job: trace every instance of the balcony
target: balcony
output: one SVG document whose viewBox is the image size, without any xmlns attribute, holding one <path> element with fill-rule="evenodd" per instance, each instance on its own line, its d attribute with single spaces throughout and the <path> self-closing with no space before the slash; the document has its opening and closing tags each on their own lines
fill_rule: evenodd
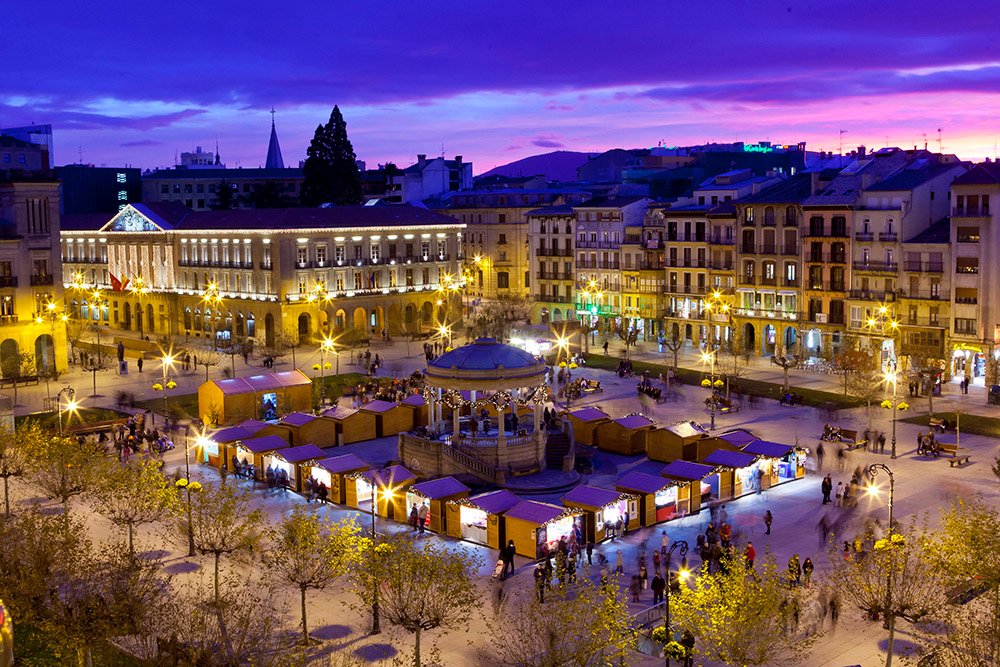
<svg viewBox="0 0 1000 667">
<path fill-rule="evenodd" d="M 799 287 L 800 283 L 799 278 L 789 278 L 785 277 L 782 282 L 782 285 L 786 287 Z"/>
<path fill-rule="evenodd" d="M 978 328 L 974 323 L 971 325 L 960 325 L 956 322 L 955 326 L 953 327 L 952 332 L 955 335 L 970 336 L 974 337 L 978 336 Z"/>
<path fill-rule="evenodd" d="M 768 244 L 769 245 L 762 245 L 758 247 L 758 254 L 771 255 L 777 254 L 777 246 Z"/>
<path fill-rule="evenodd" d="M 891 292 L 872 290 L 853 289 L 848 292 L 850 298 L 864 300 L 882 302 L 890 302 L 895 300 L 895 293 Z"/>
<path fill-rule="evenodd" d="M 767 277 L 762 275 L 759 279 L 759 284 L 763 286 L 777 286 L 778 281 L 776 276 Z"/>
<path fill-rule="evenodd" d="M 543 257 L 573 257 L 573 248 L 540 248 L 536 248 L 536 256 Z"/>
<path fill-rule="evenodd" d="M 898 241 L 898 234 L 889 232 L 885 233 L 879 233 L 878 238 L 880 242 L 885 242 L 894 243 Z"/>
<path fill-rule="evenodd" d="M 904 261 L 904 271 L 913 272 L 921 272 L 921 261 Z"/>
<path fill-rule="evenodd" d="M 0 325 L 12 325 L 18 323 L 18 315 L 0 315 Z"/>
<path fill-rule="evenodd" d="M 539 294 L 532 296 L 535 301 L 547 303 L 555 303 L 566 304 L 573 303 L 572 297 L 559 295 L 560 296 L 550 295 Z"/>
<path fill-rule="evenodd" d="M 870 232 L 855 232 L 855 238 L 857 241 L 868 242 L 872 242 L 874 239 L 874 234 Z"/>
<path fill-rule="evenodd" d="M 807 254 L 806 261 L 810 263 L 825 263 L 829 257 L 829 255 L 825 255 L 821 252 L 815 253 L 811 252 Z"/>
<path fill-rule="evenodd" d="M 798 320 L 802 319 L 802 314 L 796 311 L 779 310 L 759 308 L 735 308 L 733 312 L 736 316 L 745 317 L 755 317 L 771 319 Z"/>
<path fill-rule="evenodd" d="M 572 273 L 558 272 L 549 272 L 539 271 L 535 273 L 538 279 L 549 280 L 574 280 Z"/>
<path fill-rule="evenodd" d="M 896 273 L 898 269 L 898 262 L 876 261 L 854 261 L 853 268 L 858 271 L 866 272 L 887 273 Z"/>
<path fill-rule="evenodd" d="M 732 271 L 734 268 L 734 263 L 730 262 L 714 261 L 709 263 L 709 268 L 713 270 L 722 271 Z"/>
<path fill-rule="evenodd" d="M 273 269 L 273 264 L 270 262 L 260 262 L 257 267 L 261 270 L 269 271 Z"/>
<path fill-rule="evenodd" d="M 977 206 L 967 206 L 963 207 L 953 207 L 952 212 L 952 217 L 991 217 L 990 207 L 988 206 L 983 207 Z"/>
<path fill-rule="evenodd" d="M 962 297 L 956 296 L 953 301 L 955 304 L 976 305 L 978 304 L 978 297 L 972 297 L 964 296 Z"/>
<path fill-rule="evenodd" d="M 780 255 L 791 256 L 796 256 L 799 254 L 799 250 L 797 246 L 793 245 L 786 245 L 781 247 Z"/>
<path fill-rule="evenodd" d="M 979 267 L 976 265 L 957 265 L 956 268 L 956 274 L 979 274 Z"/>
<path fill-rule="evenodd" d="M 0 276 L 0 288 L 16 288 L 18 285 L 18 280 L 17 276 Z"/>
<path fill-rule="evenodd" d="M 943 321 L 938 317 L 918 316 L 903 316 L 898 318 L 898 321 L 901 326 L 906 326 L 915 327 L 919 326 L 926 327 L 943 327 L 944 325 Z"/>
<path fill-rule="evenodd" d="M 711 236 L 709 239 L 709 243 L 712 245 L 718 245 L 731 246 L 735 244 L 734 238 L 727 238 L 719 236 Z"/>
<path fill-rule="evenodd" d="M 927 300 L 940 301 L 945 300 L 945 297 L 939 292 L 919 290 L 901 290 L 903 289 L 897 291 L 900 298 L 910 299 Z"/>
<path fill-rule="evenodd" d="M 701 295 L 708 293 L 708 287 L 704 286 L 680 285 L 668 285 L 663 288 L 663 294 L 670 294 Z"/>
<path fill-rule="evenodd" d="M 923 262 L 923 272 L 934 273 L 943 273 L 943 262 Z"/>
<path fill-rule="evenodd" d="M 981 237 L 978 235 L 960 234 L 956 236 L 956 242 L 959 243 L 977 244 L 980 243 Z"/>
<path fill-rule="evenodd" d="M 836 264 L 846 264 L 846 253 L 840 252 L 831 252 L 829 256 L 829 262 Z"/>
<path fill-rule="evenodd" d="M 740 252 L 743 254 L 755 254 L 755 246 L 751 244 L 742 244 Z"/>
<path fill-rule="evenodd" d="M 740 285 L 748 285 L 752 286 L 757 284 L 757 277 L 752 275 L 739 275 L 738 281 Z"/>
<path fill-rule="evenodd" d="M 30 282 L 31 286 L 50 286 L 54 284 L 54 279 L 52 274 L 34 274 L 30 276 Z"/>
</svg>

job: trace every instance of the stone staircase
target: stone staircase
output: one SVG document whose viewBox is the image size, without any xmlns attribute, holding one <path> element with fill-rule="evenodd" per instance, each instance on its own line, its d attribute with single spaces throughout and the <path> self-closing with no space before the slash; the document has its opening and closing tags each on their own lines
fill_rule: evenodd
<svg viewBox="0 0 1000 667">
<path fill-rule="evenodd" d="M 559 430 L 549 430 L 547 434 L 546 443 L 546 465 L 549 470 L 562 470 L 564 458 L 569 454 L 571 446 L 570 440 L 568 435 Z"/>
</svg>

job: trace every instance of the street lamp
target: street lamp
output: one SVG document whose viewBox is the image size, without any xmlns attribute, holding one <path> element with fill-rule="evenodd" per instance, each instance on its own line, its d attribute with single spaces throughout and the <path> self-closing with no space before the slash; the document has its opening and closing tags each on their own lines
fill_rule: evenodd
<svg viewBox="0 0 1000 667">
<path fill-rule="evenodd" d="M 162 377 L 161 382 L 154 383 L 152 387 L 155 391 L 163 391 L 163 413 L 165 424 L 169 418 L 168 413 L 168 391 L 176 387 L 176 383 L 168 377 L 168 372 L 172 369 L 175 362 L 174 356 L 170 352 L 161 354 L 161 367 Z"/>
<path fill-rule="evenodd" d="M 868 469 L 869 484 L 867 490 L 869 495 L 874 496 L 878 495 L 878 488 L 874 483 L 879 471 L 885 472 L 889 479 L 888 512 L 888 523 L 886 537 L 886 546 L 890 549 L 894 549 L 893 534 L 894 476 L 890 468 L 884 464 L 876 463 L 870 465 Z M 889 634 L 887 648 L 886 667 L 891 667 L 893 654 L 895 614 L 891 611 L 892 597 L 892 576 L 893 568 L 890 562 L 886 583 L 886 597 L 884 615 Z"/>
<path fill-rule="evenodd" d="M 671 545 L 667 551 L 665 560 L 666 585 L 664 623 L 665 637 L 665 644 L 669 644 L 672 640 L 670 621 L 670 598 L 672 585 L 670 573 L 670 567 L 672 554 L 676 549 L 680 548 L 681 566 L 677 574 L 679 581 L 683 581 L 688 577 L 690 573 L 687 567 L 686 554 L 688 551 L 688 543 L 684 540 L 675 540 Z M 670 667 L 670 660 L 669 653 L 664 651 L 666 667 Z"/>
<path fill-rule="evenodd" d="M 880 407 L 887 410 L 892 409 L 892 428 L 891 451 L 891 459 L 897 458 L 896 446 L 897 442 L 896 431 L 897 411 L 906 411 L 910 406 L 904 401 L 897 401 L 897 389 L 898 379 L 895 371 L 885 373 L 884 380 L 887 383 L 891 383 L 893 388 L 893 396 L 891 400 L 887 399 L 881 402 Z"/>
<path fill-rule="evenodd" d="M 75 390 L 71 387 L 63 387 L 58 393 L 56 397 L 58 402 L 57 412 L 60 437 L 63 435 L 63 423 L 62 416 L 64 409 L 63 397 L 66 396 L 65 411 L 71 415 L 77 411 L 78 404 L 75 400 Z"/>
<path fill-rule="evenodd" d="M 214 282 L 209 282 L 205 289 L 201 300 L 211 312 L 210 318 L 212 334 L 212 348 L 217 350 L 216 317 L 218 310 L 222 306 L 223 300 L 219 292 L 218 284 Z"/>
<path fill-rule="evenodd" d="M 716 358 L 717 352 L 714 348 L 702 353 L 701 358 L 702 364 L 710 364 L 710 379 L 702 379 L 702 386 L 710 389 L 710 430 L 715 430 L 716 406 L 716 391 L 724 383 L 716 378 Z"/>
<path fill-rule="evenodd" d="M 372 623 L 370 635 L 375 635 L 380 633 L 379 595 L 378 590 L 376 558 L 377 537 L 376 522 L 376 510 L 378 499 L 377 493 L 378 487 L 376 483 L 379 477 L 379 473 L 373 473 L 370 479 L 372 496 L 371 509 L 371 528 L 372 540 L 371 544 L 370 573 L 372 588 Z M 387 502 L 392 499 L 394 492 L 391 488 L 385 488 L 383 492 L 383 500 Z"/>
<path fill-rule="evenodd" d="M 187 526 L 189 551 L 188 556 L 192 558 L 195 554 L 195 549 L 194 534 L 192 516 L 191 492 L 201 490 L 201 485 L 197 482 L 191 480 L 190 473 L 190 457 L 189 453 L 190 445 L 190 441 L 185 431 L 185 441 L 184 445 L 185 461 L 185 479 L 176 481 L 176 487 L 186 490 L 187 518 L 188 516 Z M 205 437 L 203 432 L 201 432 L 195 442 L 203 441 Z"/>
<path fill-rule="evenodd" d="M 336 355 L 334 348 L 334 343 L 332 339 L 328 337 L 324 337 L 321 342 L 319 349 L 321 361 L 318 365 L 321 375 L 321 403 L 325 405 L 325 395 L 326 391 L 325 376 L 325 370 L 332 366 L 327 362 L 325 362 L 325 354 L 331 352 Z M 339 355 L 338 357 L 338 375 L 339 373 Z M 313 369 L 316 369 L 316 365 L 314 365 Z"/>
<path fill-rule="evenodd" d="M 451 346 L 451 331 L 450 326 L 442 322 L 438 327 L 437 333 L 441 340 L 443 345 L 445 345 L 450 348 Z"/>
</svg>

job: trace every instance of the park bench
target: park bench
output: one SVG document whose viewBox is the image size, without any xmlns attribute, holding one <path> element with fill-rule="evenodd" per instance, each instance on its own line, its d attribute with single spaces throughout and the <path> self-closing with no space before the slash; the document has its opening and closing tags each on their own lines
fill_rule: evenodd
<svg viewBox="0 0 1000 667">
<path fill-rule="evenodd" d="M 866 438 L 859 438 L 857 430 L 841 429 L 840 434 L 841 442 L 847 443 L 847 450 L 852 451 L 859 448 L 868 450 L 869 442 Z"/>
<path fill-rule="evenodd" d="M 949 602 L 956 605 L 965 605 L 989 590 L 989 585 L 985 580 L 973 578 L 966 582 L 950 589 L 946 592 Z"/>
<path fill-rule="evenodd" d="M 937 430 L 942 433 L 949 431 L 956 431 L 956 424 L 944 418 L 931 417 L 929 420 L 929 426 L 933 429 Z"/>
<path fill-rule="evenodd" d="M 956 444 L 948 443 L 938 443 L 937 448 L 938 454 L 950 456 L 949 465 L 951 467 L 959 467 L 962 465 L 971 461 L 971 455 L 969 454 L 958 455 L 958 447 Z"/>
<path fill-rule="evenodd" d="M 722 413 L 730 413 L 739 411 L 739 406 L 730 399 L 720 396 L 716 396 L 705 399 L 705 405 L 710 408 L 714 399 L 717 410 Z"/>
<path fill-rule="evenodd" d="M 956 467 L 960 467 L 965 464 L 971 462 L 971 455 L 954 455 L 949 461 L 949 466 L 953 468 Z"/>
<path fill-rule="evenodd" d="M 102 432 L 106 432 L 110 433 L 116 430 L 119 426 L 127 424 L 128 418 L 115 419 L 78 424 L 70 426 L 66 429 L 69 434 L 86 436 L 84 435 L 98 434 Z"/>
</svg>

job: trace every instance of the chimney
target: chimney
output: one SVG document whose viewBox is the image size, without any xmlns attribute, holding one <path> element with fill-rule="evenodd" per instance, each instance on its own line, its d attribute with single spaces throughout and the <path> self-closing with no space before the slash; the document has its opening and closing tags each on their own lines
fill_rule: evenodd
<svg viewBox="0 0 1000 667">
<path fill-rule="evenodd" d="M 418 154 L 417 157 L 417 163 L 419 167 L 423 167 L 425 165 L 426 161 L 426 154 Z"/>
<path fill-rule="evenodd" d="M 456 155 L 454 159 L 454 160 L 457 164 L 461 164 L 462 162 L 462 155 Z"/>
<path fill-rule="evenodd" d="M 866 155 L 866 147 L 863 145 L 859 145 L 857 149 L 858 157 L 863 159 Z"/>
<path fill-rule="evenodd" d="M 818 193 L 820 189 L 819 180 L 820 175 L 819 172 L 811 172 L 811 183 L 810 194 L 814 194 Z"/>
</svg>

